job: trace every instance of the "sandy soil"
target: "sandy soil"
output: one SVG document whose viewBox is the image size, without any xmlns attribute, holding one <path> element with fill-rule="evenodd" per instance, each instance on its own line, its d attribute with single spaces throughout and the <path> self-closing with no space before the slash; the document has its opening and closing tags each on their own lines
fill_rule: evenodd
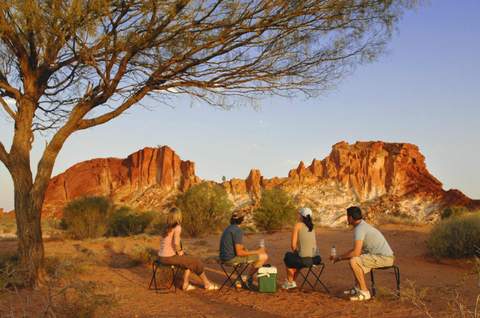
<svg viewBox="0 0 480 318">
<path fill-rule="evenodd" d="M 473 269 L 473 262 L 468 260 L 439 262 L 426 256 L 426 246 L 427 228 L 396 226 L 381 227 L 397 256 L 397 264 L 401 269 L 402 295 L 400 299 L 392 294 L 395 284 L 393 272 L 380 272 L 376 274 L 378 293 L 376 299 L 361 303 L 353 303 L 343 298 L 342 291 L 352 286 L 353 279 L 346 262 L 335 264 L 327 263 L 322 279 L 331 292 L 305 290 L 279 291 L 273 295 L 244 290 L 225 289 L 220 292 L 207 292 L 200 288 L 190 292 L 174 291 L 158 293 L 147 289 L 151 273 L 149 265 L 130 266 L 129 251 L 146 246 L 157 248 L 159 237 L 144 236 L 129 238 L 104 239 L 88 241 L 52 241 L 46 243 L 46 256 L 80 257 L 87 255 L 91 262 L 87 270 L 80 274 L 81 279 L 99 282 L 114 295 L 117 301 L 108 317 L 318 317 L 424 317 L 428 315 L 426 309 L 434 317 L 449 317 L 458 312 L 458 302 L 465 303 L 468 310 L 473 310 L 476 298 L 480 292 L 478 278 Z M 279 268 L 278 283 L 285 279 L 283 256 L 289 245 L 289 232 L 279 232 L 272 234 L 254 234 L 245 236 L 246 245 L 255 248 L 260 238 L 265 238 L 271 264 Z M 192 254 L 202 256 L 207 261 L 207 275 L 219 285 L 223 280 L 223 275 L 217 264 L 207 258 L 217 255 L 218 235 L 200 239 L 184 239 L 185 249 Z M 348 230 L 318 228 L 317 241 L 322 255 L 327 259 L 332 243 L 340 253 L 352 245 L 352 233 Z M 6 310 L 16 298 L 4 294 L 0 300 L 0 316 L 10 317 Z M 0 253 L 15 249 L 15 241 L 2 241 L 0 245 Z M 418 301 L 420 297 L 411 297 L 415 290 L 424 293 L 423 303 L 412 304 L 412 298 Z M 30 294 L 32 304 L 41 299 Z M 31 312 L 26 316 L 35 317 L 35 312 Z M 458 294 L 457 303 L 452 295 Z M 24 296 L 31 292 L 23 291 Z"/>
</svg>

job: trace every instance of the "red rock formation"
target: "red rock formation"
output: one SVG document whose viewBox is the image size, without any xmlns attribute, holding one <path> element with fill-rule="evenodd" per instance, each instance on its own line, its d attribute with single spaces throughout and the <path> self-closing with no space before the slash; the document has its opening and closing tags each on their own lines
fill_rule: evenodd
<svg viewBox="0 0 480 318">
<path fill-rule="evenodd" d="M 341 221 L 345 207 L 352 204 L 359 204 L 375 211 L 381 211 L 385 213 L 403 213 L 422 220 L 432 219 L 431 215 L 437 215 L 445 206 L 462 206 L 472 209 L 480 208 L 480 201 L 472 200 L 457 190 L 443 191 L 442 184 L 427 171 L 424 157 L 420 152 L 417 146 L 405 143 L 387 143 L 378 142 L 358 142 L 351 145 L 345 142 L 341 142 L 334 145 L 330 154 L 323 160 L 314 160 L 307 168 L 302 160 L 296 169 L 292 169 L 285 178 L 263 178 L 259 170 L 253 168 L 246 179 L 234 179 L 221 183 L 237 205 L 254 204 L 260 198 L 262 190 L 280 187 L 293 194 L 300 203 L 308 203 L 322 214 L 324 224 L 335 224 Z M 123 159 L 110 158 L 89 160 L 78 164 L 52 179 L 48 189 L 44 206 L 44 213 L 58 215 L 65 203 L 80 196 L 91 195 L 99 195 L 108 196 L 116 202 L 148 209 L 156 207 L 176 193 L 185 191 L 200 180 L 195 174 L 194 162 L 183 161 L 168 147 L 160 148 L 145 148 Z"/>
<path fill-rule="evenodd" d="M 106 196 L 110 197 L 115 201 L 129 203 L 149 188 L 155 186 L 164 191 L 185 191 L 194 184 L 199 182 L 199 178 L 195 176 L 195 170 L 194 163 L 190 161 L 182 161 L 174 151 L 167 146 L 159 148 L 145 148 L 132 154 L 125 159 L 110 158 L 104 159 L 94 159 L 76 164 L 63 173 L 51 179 L 46 195 L 43 212 L 48 215 L 59 215 L 64 205 L 68 202 L 78 197 L 91 195 Z"/>
</svg>

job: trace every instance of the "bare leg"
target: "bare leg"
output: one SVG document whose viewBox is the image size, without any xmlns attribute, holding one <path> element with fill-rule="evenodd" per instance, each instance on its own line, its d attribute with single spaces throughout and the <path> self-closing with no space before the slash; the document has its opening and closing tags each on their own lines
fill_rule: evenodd
<svg viewBox="0 0 480 318">
<path fill-rule="evenodd" d="M 295 280 L 296 276 L 296 272 L 297 272 L 295 268 L 287 268 L 287 279 L 289 282 L 293 282 Z"/>
<path fill-rule="evenodd" d="M 188 287 L 189 283 L 189 278 L 191 271 L 188 269 L 187 268 L 184 272 L 184 275 L 182 289 L 186 290 L 185 289 Z"/>
<path fill-rule="evenodd" d="M 253 268 L 251 268 L 249 272 L 249 276 L 251 276 L 255 274 L 257 272 L 258 268 L 262 267 L 266 262 L 268 259 L 268 255 L 265 253 L 261 253 L 260 255 L 259 253 L 259 258 L 257 262 L 255 262 Z"/>
<path fill-rule="evenodd" d="M 356 280 L 359 286 L 360 290 L 367 291 L 368 291 L 365 280 L 364 273 L 362 269 L 358 263 L 356 262 L 354 258 L 351 258 L 350 261 L 350 266 L 352 270 Z"/>
<path fill-rule="evenodd" d="M 205 288 L 207 289 L 212 284 L 208 279 L 204 271 L 203 273 L 198 276 L 201 278 L 201 279 Z"/>
</svg>

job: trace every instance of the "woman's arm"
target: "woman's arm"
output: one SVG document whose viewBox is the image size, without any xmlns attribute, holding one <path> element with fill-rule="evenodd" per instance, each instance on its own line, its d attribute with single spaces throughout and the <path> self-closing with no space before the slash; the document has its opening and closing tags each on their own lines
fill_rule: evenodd
<svg viewBox="0 0 480 318">
<path fill-rule="evenodd" d="M 178 225 L 173 229 L 174 233 L 173 237 L 175 252 L 176 250 L 177 255 L 183 255 L 184 253 L 181 244 L 181 227 L 182 226 Z"/>
<path fill-rule="evenodd" d="M 296 223 L 293 229 L 291 239 L 291 247 L 294 252 L 297 250 L 298 235 L 299 229 L 301 224 L 300 223 Z"/>
</svg>

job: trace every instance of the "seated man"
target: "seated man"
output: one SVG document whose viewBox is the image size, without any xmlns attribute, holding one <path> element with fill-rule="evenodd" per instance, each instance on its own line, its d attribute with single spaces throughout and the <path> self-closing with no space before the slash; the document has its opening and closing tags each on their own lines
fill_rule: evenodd
<svg viewBox="0 0 480 318">
<path fill-rule="evenodd" d="M 234 212 L 231 217 L 230 224 L 224 231 L 220 240 L 220 260 L 226 264 L 253 263 L 254 266 L 250 269 L 248 283 L 251 287 L 253 280 L 253 276 L 259 268 L 265 264 L 268 258 L 265 248 L 261 248 L 250 251 L 245 248 L 243 244 L 243 232 L 239 226 L 244 221 L 244 215 L 239 212 Z"/>
<path fill-rule="evenodd" d="M 345 294 L 351 295 L 350 300 L 355 301 L 361 301 L 370 299 L 371 295 L 366 285 L 364 274 L 368 273 L 373 268 L 392 266 L 394 262 L 394 256 L 393 252 L 385 238 L 381 232 L 363 220 L 362 219 L 362 213 L 360 207 L 349 207 L 347 210 L 347 216 L 348 224 L 354 226 L 354 248 L 345 253 L 331 258 L 334 262 L 345 260 L 350 260 L 350 266 L 353 272 L 357 285 L 350 290 L 345 291 Z"/>
</svg>

